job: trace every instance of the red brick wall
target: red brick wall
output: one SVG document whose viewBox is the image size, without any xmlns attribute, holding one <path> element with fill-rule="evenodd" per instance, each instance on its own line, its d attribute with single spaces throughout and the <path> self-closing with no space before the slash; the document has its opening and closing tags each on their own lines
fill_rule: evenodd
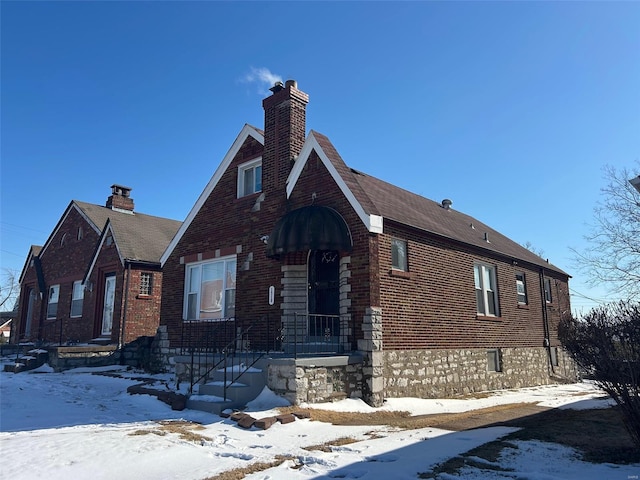
<svg viewBox="0 0 640 480">
<path fill-rule="evenodd" d="M 123 339 L 124 344 L 129 343 L 141 336 L 154 336 L 159 325 L 162 285 L 162 281 L 163 277 L 162 272 L 157 269 L 139 268 L 133 267 L 125 272 L 127 276 L 130 271 L 126 316 L 124 319 L 124 327 L 125 331 Z M 150 295 L 140 295 L 140 279 L 142 273 L 148 273 L 152 274 L 152 290 Z M 125 301 L 123 298 L 123 309 Z"/>
<path fill-rule="evenodd" d="M 414 349 L 491 347 L 541 347 L 544 340 L 544 324 L 538 267 L 523 264 L 515 265 L 497 256 L 424 235 L 387 221 L 385 225 L 385 232 L 380 238 L 381 292 L 384 323 L 384 349 Z M 474 262 L 482 262 L 496 266 L 500 314 L 499 318 L 477 317 L 473 269 Z M 553 303 L 547 307 L 552 345 L 557 345 L 557 323 L 563 311 L 569 311 L 567 279 L 558 275 L 553 279 L 557 284 Z M 409 278 L 391 275 L 391 241 L 393 237 L 408 240 Z M 524 308 L 518 306 L 515 279 L 516 270 L 525 273 L 529 305 Z"/>
<path fill-rule="evenodd" d="M 82 280 L 98 239 L 98 235 L 75 209 L 71 207 L 66 218 L 50 241 L 45 251 L 41 253 L 41 260 L 44 277 L 47 288 L 56 284 L 60 285 L 58 307 L 56 320 L 46 320 L 47 299 L 48 291 L 43 292 L 43 301 L 36 302 L 32 327 L 32 332 L 36 333 L 41 332 L 40 327 L 44 328 L 44 333 L 50 335 L 55 331 L 56 339 L 60 337 L 59 325 L 63 321 L 63 341 L 72 340 L 86 341 L 91 338 L 91 326 L 92 318 L 88 318 L 87 304 L 92 300 L 86 291 L 83 306 L 83 318 L 70 318 L 73 281 Z M 26 319 L 26 309 L 28 302 L 28 286 L 38 289 L 35 268 L 30 267 L 27 271 L 23 283 L 20 306 L 19 317 L 22 330 Z M 82 238 L 78 239 L 78 228 L 82 228 Z"/>
</svg>

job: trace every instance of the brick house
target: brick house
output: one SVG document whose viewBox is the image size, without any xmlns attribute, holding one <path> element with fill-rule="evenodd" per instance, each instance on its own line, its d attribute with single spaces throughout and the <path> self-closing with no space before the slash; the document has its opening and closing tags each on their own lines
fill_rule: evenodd
<svg viewBox="0 0 640 480">
<path fill-rule="evenodd" d="M 576 378 L 575 368 L 558 346 L 557 324 L 564 312 L 569 312 L 568 274 L 476 219 L 452 209 L 452 201 L 434 202 L 348 167 L 326 136 L 312 130 L 306 135 L 305 113 L 309 97 L 291 80 L 270 89 L 274 93 L 263 100 L 265 131 L 245 124 L 161 259 L 164 275 L 160 331 L 166 336 L 164 354 L 174 363 L 184 349 L 201 347 L 205 335 L 231 343 L 225 345 L 269 352 L 268 386 L 295 402 L 324 400 L 342 395 L 360 397 L 373 405 L 381 405 L 385 397 L 411 396 L 429 397 L 550 383 L 563 378 Z M 204 326 L 214 329 L 206 335 Z"/>
<path fill-rule="evenodd" d="M 72 200 L 43 247 L 32 246 L 20 276 L 21 292 L 18 305 L 18 318 L 13 341 L 64 345 L 90 342 L 121 346 L 131 342 L 142 336 L 154 336 L 158 327 L 162 278 L 159 259 L 182 222 L 134 212 L 134 203 L 128 187 L 113 185 L 105 206 Z"/>
</svg>

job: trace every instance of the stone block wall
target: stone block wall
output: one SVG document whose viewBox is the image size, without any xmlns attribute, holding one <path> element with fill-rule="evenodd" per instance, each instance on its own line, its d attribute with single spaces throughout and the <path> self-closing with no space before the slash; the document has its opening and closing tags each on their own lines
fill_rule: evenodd
<svg viewBox="0 0 640 480">
<path fill-rule="evenodd" d="M 273 360 L 269 362 L 267 380 L 267 385 L 273 392 L 284 397 L 293 404 L 327 402 L 347 398 L 362 398 L 362 363 L 328 361 L 323 365 L 322 359 L 312 359 L 298 360 L 288 359 L 286 360 Z"/>
<path fill-rule="evenodd" d="M 488 371 L 487 349 L 463 349 L 384 351 L 384 393 L 387 398 L 400 397 L 436 398 L 450 397 L 484 391 L 517 388 L 579 380 L 579 376 L 574 364 L 562 350 L 558 349 L 558 365 L 551 368 L 547 349 L 543 347 L 537 348 L 499 348 L 501 359 L 501 371 Z"/>
</svg>

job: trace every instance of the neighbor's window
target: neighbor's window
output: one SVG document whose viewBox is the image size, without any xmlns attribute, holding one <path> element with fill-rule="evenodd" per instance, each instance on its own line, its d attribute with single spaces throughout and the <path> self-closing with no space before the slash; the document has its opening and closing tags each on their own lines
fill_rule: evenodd
<svg viewBox="0 0 640 480">
<path fill-rule="evenodd" d="M 262 191 L 262 158 L 245 163 L 239 166 L 238 171 L 238 198 L 258 192 Z"/>
<path fill-rule="evenodd" d="M 484 264 L 476 264 L 474 267 L 474 277 L 477 305 L 477 313 L 482 315 L 493 316 L 499 316 L 496 276 L 496 272 L 495 267 Z"/>
<path fill-rule="evenodd" d="M 184 318 L 188 320 L 230 318 L 235 317 L 236 264 L 236 256 L 214 261 L 209 261 L 186 265 Z"/>
<path fill-rule="evenodd" d="M 142 272 L 140 278 L 140 285 L 139 294 L 141 295 L 148 296 L 152 294 L 153 278 L 153 274 L 146 272 Z"/>
<path fill-rule="evenodd" d="M 84 292 L 84 288 L 81 281 L 74 281 L 73 286 L 70 317 L 81 317 L 82 315 L 83 304 Z"/>
<path fill-rule="evenodd" d="M 552 298 L 551 279 L 547 278 L 545 278 L 543 284 L 544 282 L 544 292 L 545 302 L 548 303 L 552 303 Z"/>
<path fill-rule="evenodd" d="M 407 254 L 407 242 L 404 240 L 396 239 L 392 239 L 391 244 L 392 264 L 392 268 L 404 271 L 408 271 Z"/>
<path fill-rule="evenodd" d="M 502 357 L 500 349 L 493 349 L 487 351 L 487 370 L 490 372 L 502 372 Z"/>
<path fill-rule="evenodd" d="M 47 312 L 47 319 L 55 319 L 57 315 L 57 308 L 58 304 L 59 296 L 60 285 L 53 285 L 49 287 L 48 299 Z"/>
<path fill-rule="evenodd" d="M 516 281 L 517 299 L 519 304 L 528 304 L 527 294 L 526 289 L 525 274 L 522 272 L 517 272 L 515 276 L 516 276 Z"/>
</svg>

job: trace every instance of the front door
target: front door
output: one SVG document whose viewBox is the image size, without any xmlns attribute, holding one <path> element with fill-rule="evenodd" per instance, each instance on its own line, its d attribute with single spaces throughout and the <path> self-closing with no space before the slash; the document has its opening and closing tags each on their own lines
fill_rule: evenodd
<svg viewBox="0 0 640 480">
<path fill-rule="evenodd" d="M 115 275 L 110 275 L 105 277 L 104 299 L 103 308 L 102 322 L 101 335 L 111 335 L 113 322 L 113 318 L 115 295 L 116 278 Z"/>
<path fill-rule="evenodd" d="M 308 267 L 308 278 L 309 282 L 308 303 L 309 322 L 308 329 L 310 341 L 335 341 L 335 337 L 339 336 L 340 331 L 339 310 L 339 255 L 338 251 L 316 250 L 310 252 Z"/>
</svg>

